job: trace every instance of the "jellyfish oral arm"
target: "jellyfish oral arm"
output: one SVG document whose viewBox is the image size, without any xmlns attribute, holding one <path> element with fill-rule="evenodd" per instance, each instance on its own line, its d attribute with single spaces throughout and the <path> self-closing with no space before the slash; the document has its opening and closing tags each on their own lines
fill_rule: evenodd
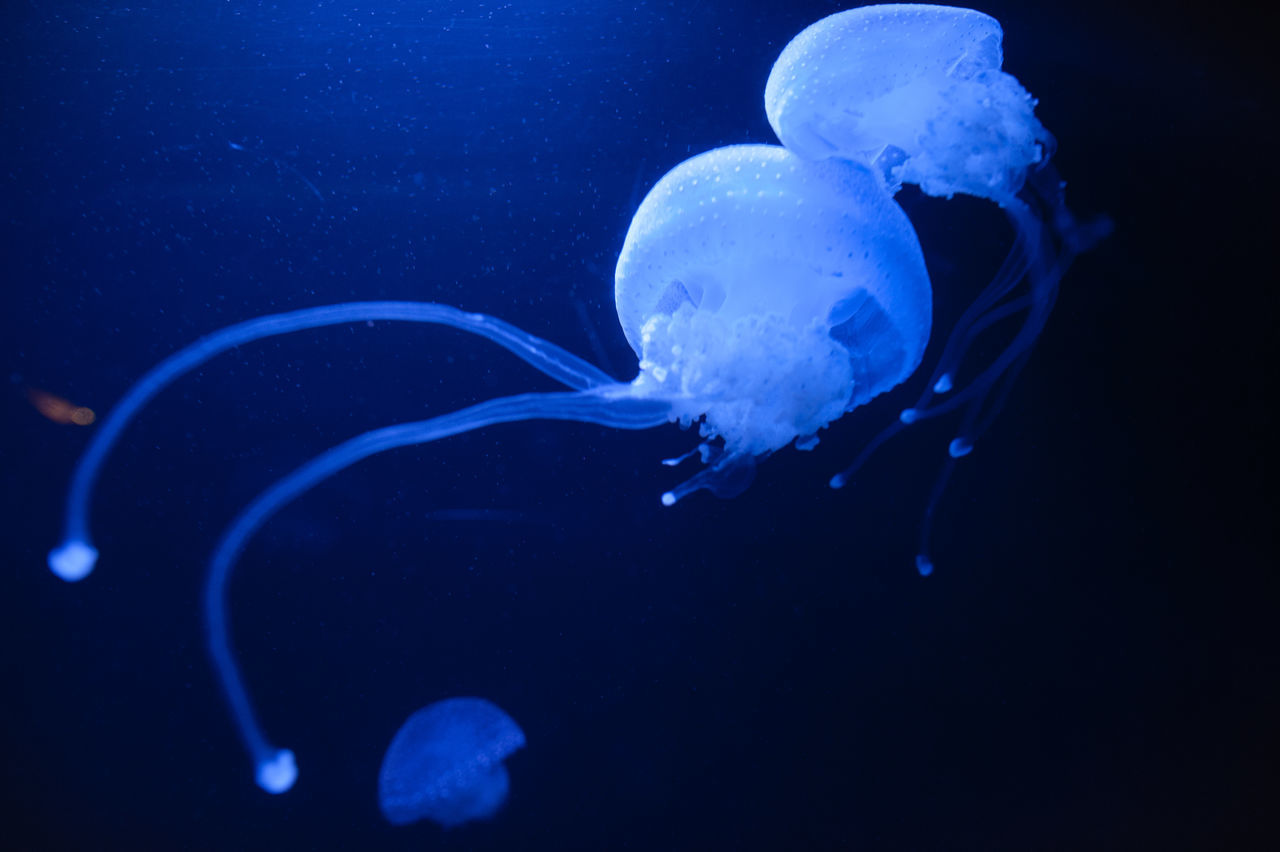
<svg viewBox="0 0 1280 852">
<path fill-rule="evenodd" d="M 438 417 L 369 431 L 331 448 L 277 481 L 243 509 L 220 539 L 211 559 L 205 588 L 204 607 L 209 651 L 238 729 L 254 765 L 255 781 L 269 793 L 283 793 L 291 787 L 297 775 L 292 752 L 268 743 L 254 711 L 230 646 L 227 613 L 227 584 L 235 564 L 248 539 L 281 507 L 323 480 L 362 459 L 390 449 L 422 444 L 496 424 L 540 419 L 586 422 L 620 429 L 641 430 L 669 423 L 670 405 L 662 400 L 635 398 L 629 385 L 613 385 L 582 392 L 527 394 L 496 399 Z"/>
<path fill-rule="evenodd" d="M 94 570 L 98 554 L 89 531 L 89 503 L 102 463 L 129 422 L 155 395 L 181 376 L 223 352 L 252 341 L 303 330 L 353 322 L 400 321 L 440 324 L 477 334 L 495 342 L 545 374 L 571 388 L 581 391 L 612 384 L 616 381 L 591 364 L 550 343 L 495 318 L 434 303 L 376 301 L 330 305 L 265 316 L 236 324 L 215 332 L 174 353 L 142 376 L 106 417 L 78 461 L 66 499 L 62 542 L 47 556 L 51 572 L 70 583 L 82 579 Z"/>
</svg>

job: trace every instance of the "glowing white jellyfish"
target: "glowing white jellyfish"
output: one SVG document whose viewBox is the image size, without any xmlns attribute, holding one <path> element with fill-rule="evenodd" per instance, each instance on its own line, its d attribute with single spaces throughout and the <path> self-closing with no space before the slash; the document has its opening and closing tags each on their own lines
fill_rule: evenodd
<svg viewBox="0 0 1280 852">
<path fill-rule="evenodd" d="M 906 425 L 960 409 L 964 415 L 927 505 L 916 560 L 921 575 L 933 572 L 929 541 L 933 515 L 954 467 L 992 423 L 1052 312 L 1061 278 L 1074 257 L 1109 232 L 1108 220 L 1079 225 L 1064 205 L 1063 184 L 1048 163 L 1056 142 L 1034 116 L 1035 101 L 1012 75 L 1002 71 L 1002 28 L 994 18 L 970 9 L 918 4 L 866 6 L 829 16 L 802 31 L 784 48 L 766 83 L 766 114 L 783 144 L 806 159 L 862 162 L 871 166 L 891 192 L 910 182 L 927 194 L 948 198 L 959 192 L 999 203 L 1014 228 L 1017 241 L 1000 270 L 952 329 L 924 394 L 869 445 L 852 466 L 831 479 L 832 487 L 841 487 L 875 449 Z M 1022 313 L 1023 325 L 999 356 L 961 387 L 956 372 L 975 337 L 1001 320 Z M 1005 299 L 1025 279 L 1027 293 Z"/>
<path fill-rule="evenodd" d="M 933 5 L 903 4 L 864 7 L 831 15 L 805 29 L 786 46 L 767 79 L 765 99 L 768 120 L 784 145 L 806 159 L 837 158 L 875 163 L 891 187 L 911 182 L 930 195 L 947 197 L 962 192 L 1003 203 L 1017 196 L 1030 169 L 1048 160 L 1054 141 L 1033 114 L 1035 102 L 1014 76 L 1002 71 L 1002 29 L 995 19 L 974 10 Z"/>
<path fill-rule="evenodd" d="M 543 419 L 591 422 L 622 429 L 647 429 L 671 422 L 700 423 L 702 471 L 661 495 L 667 506 L 701 488 L 729 497 L 748 486 L 756 462 L 789 445 L 811 450 L 821 429 L 912 375 L 923 357 L 932 324 L 930 283 L 915 231 L 891 195 L 905 181 L 942 196 L 961 191 L 990 198 L 1007 210 L 1018 241 L 995 280 L 954 329 L 925 396 L 892 427 L 961 407 L 966 412 L 950 456 L 963 457 L 984 430 L 1048 316 L 1062 272 L 1088 235 L 1074 224 L 1061 201 L 1061 185 L 1046 167 L 1052 140 L 1031 114 L 1033 103 L 1015 79 L 1000 71 L 1000 28 L 992 18 L 965 9 L 888 5 L 834 15 L 808 29 L 786 47 L 767 84 L 767 115 L 785 146 L 737 145 L 708 151 L 674 167 L 648 194 L 634 216 L 617 264 L 614 299 L 623 332 L 639 360 L 639 373 L 622 383 L 558 347 L 488 316 L 429 303 L 367 302 L 312 308 L 247 321 L 215 332 L 168 358 L 139 379 L 100 426 L 74 472 L 62 542 L 49 556 L 49 567 L 64 580 L 80 580 L 93 570 L 98 556 L 89 532 L 88 502 L 103 460 L 133 415 L 170 382 L 225 350 L 265 337 L 334 324 L 386 319 L 441 324 L 484 336 L 568 387 L 567 391 L 502 397 L 434 418 L 373 430 L 330 449 L 268 487 L 233 520 L 210 560 L 204 604 L 210 654 L 262 789 L 278 794 L 292 787 L 297 773 L 293 752 L 271 744 L 260 727 L 229 643 L 226 584 L 245 542 L 281 507 L 330 475 L 373 454 L 506 422 Z M 384 813 L 395 823 L 422 815 L 447 825 L 487 815 L 506 797 L 506 773 L 481 773 L 525 741 L 517 725 L 481 698 L 433 704 L 409 721 L 388 752 L 382 779 Z M 953 391 L 954 373 L 975 333 L 1018 310 L 1026 314 L 1021 331 L 996 362 Z M 928 574 L 927 521 L 917 565 Z M 950 470 L 949 461 L 929 503 L 929 518 Z M 445 792 L 464 798 L 470 805 L 451 810 Z M 1029 293 L 1004 299 L 1025 277 Z M 498 730 L 501 749 L 477 733 Z"/>
</svg>

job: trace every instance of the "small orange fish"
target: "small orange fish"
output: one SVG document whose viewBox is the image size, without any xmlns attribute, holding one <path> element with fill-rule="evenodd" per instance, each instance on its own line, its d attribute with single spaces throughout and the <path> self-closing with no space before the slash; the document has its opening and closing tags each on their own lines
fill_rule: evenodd
<svg viewBox="0 0 1280 852">
<path fill-rule="evenodd" d="M 91 408 L 74 405 L 68 400 L 39 389 L 28 388 L 26 392 L 27 398 L 36 410 L 51 421 L 62 424 L 71 424 L 85 426 L 92 424 L 96 419 L 96 414 Z"/>
</svg>

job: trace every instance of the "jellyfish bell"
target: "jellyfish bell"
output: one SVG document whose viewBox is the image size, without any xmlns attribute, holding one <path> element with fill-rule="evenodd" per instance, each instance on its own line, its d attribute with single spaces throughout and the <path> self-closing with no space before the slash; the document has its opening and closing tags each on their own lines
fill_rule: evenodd
<svg viewBox="0 0 1280 852">
<path fill-rule="evenodd" d="M 386 819 L 396 826 L 426 819 L 448 828 L 470 821 L 490 818 L 506 800 L 510 783 L 504 760 L 526 744 L 524 733 L 513 719 L 496 705 L 482 698 L 458 697 L 437 701 L 413 713 L 397 731 L 384 756 L 378 779 L 379 806 Z"/>
<path fill-rule="evenodd" d="M 931 292 L 920 246 L 909 220 L 865 164 L 847 161 L 808 162 L 779 146 L 737 144 L 700 154 L 676 166 L 650 190 L 632 219 L 615 271 L 615 302 L 623 331 L 640 360 L 640 374 L 631 385 L 637 395 L 661 397 L 672 405 L 672 419 L 687 425 L 702 417 L 702 436 L 722 438 L 724 455 L 744 460 L 773 452 L 797 439 L 807 439 L 848 411 L 901 382 L 915 370 L 923 354 L 931 323 Z"/>
<path fill-rule="evenodd" d="M 1017 194 L 1030 168 L 1048 158 L 1053 146 L 1052 137 L 1033 115 L 1035 102 L 1014 76 L 1002 71 L 1002 29 L 996 19 L 972 9 L 918 4 L 894 4 L 861 7 L 828 16 L 805 29 L 786 46 L 773 67 L 765 87 L 766 117 L 784 146 L 808 159 L 843 158 L 873 163 L 892 189 L 903 183 L 917 184 L 928 195 L 948 197 L 961 192 L 1002 202 Z"/>
</svg>

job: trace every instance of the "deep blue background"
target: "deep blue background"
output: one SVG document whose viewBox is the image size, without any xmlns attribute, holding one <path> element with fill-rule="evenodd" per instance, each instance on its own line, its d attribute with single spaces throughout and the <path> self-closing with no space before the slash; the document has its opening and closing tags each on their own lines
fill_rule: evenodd
<svg viewBox="0 0 1280 852">
<path fill-rule="evenodd" d="M 703 494 L 665 511 L 657 497 L 683 475 L 657 464 L 694 443 L 674 426 L 637 435 L 568 424 L 515 424 L 369 460 L 291 505 L 252 542 L 232 586 L 235 643 L 269 733 L 299 754 L 300 783 L 285 797 L 257 790 L 204 655 L 198 609 L 203 563 L 225 522 L 274 477 L 355 432 L 551 384 L 491 345 L 448 330 L 396 325 L 320 330 L 243 348 L 178 383 L 136 422 L 106 466 L 92 518 L 103 558 L 91 579 L 69 587 L 45 572 L 67 478 L 87 433 L 42 419 L 25 401 L 34 387 L 104 411 L 146 367 L 204 332 L 262 313 L 352 299 L 434 299 L 500 316 L 629 378 L 636 365 L 613 316 L 611 273 L 631 212 L 652 182 L 687 156 L 722 144 L 773 140 L 761 101 L 769 66 L 792 34 L 845 4 L 813 2 L 288 3 L 12 4 L 3 7 L 3 270 L 0 346 L 6 377 L 0 446 L 5 506 L 0 598 L 4 769 L 0 847 L 19 849 L 358 849 L 1231 848 L 1264 847 L 1276 792 L 1274 467 L 1262 452 L 1276 422 L 1263 412 L 1274 387 L 1274 98 L 1262 27 L 1224 4 L 1146 15 L 1113 2 L 979 3 L 1006 25 L 1006 67 L 1039 97 L 1076 210 L 1113 216 L 1117 234 L 1071 269 L 1047 332 L 1000 421 L 960 470 L 935 531 L 939 571 L 924 581 L 910 567 L 920 509 L 950 433 L 927 425 L 880 451 L 853 487 L 833 493 L 824 484 L 919 388 L 918 381 L 835 424 L 814 453 L 778 452 L 743 496 L 723 503 Z M 457 694 L 487 696 L 520 720 L 530 744 L 510 762 L 512 798 L 496 820 L 445 834 L 429 824 L 393 830 L 375 808 L 377 763 L 396 728 L 419 705 Z M 935 342 L 997 267 L 1010 238 L 1000 214 L 975 200 L 926 200 L 908 190 L 900 198 L 919 230 L 935 285 Z M 490 520 L 438 521 L 432 512 L 495 509 Z"/>
</svg>

